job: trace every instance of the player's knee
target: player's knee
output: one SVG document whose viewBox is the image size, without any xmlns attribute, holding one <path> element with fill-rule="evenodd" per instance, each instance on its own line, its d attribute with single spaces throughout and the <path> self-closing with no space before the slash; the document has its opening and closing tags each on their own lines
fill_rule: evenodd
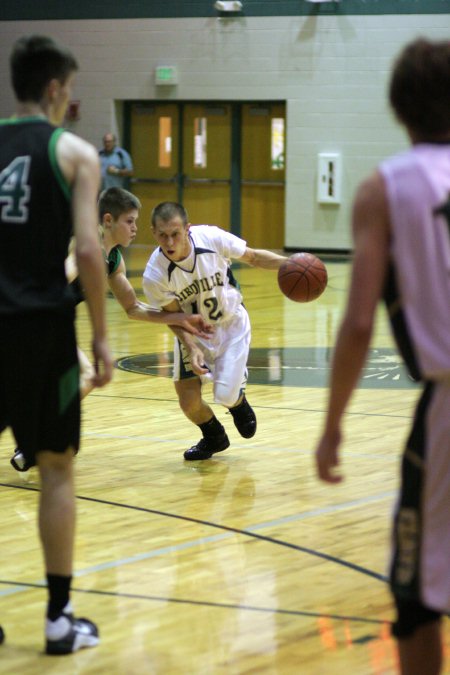
<svg viewBox="0 0 450 675">
<path fill-rule="evenodd" d="M 71 448 L 64 453 L 59 453 L 47 451 L 42 451 L 37 453 L 36 458 L 42 489 L 44 491 L 56 489 L 57 487 L 70 484 L 73 480 L 73 459 L 74 451 Z"/>
<path fill-rule="evenodd" d="M 214 399 L 215 403 L 222 405 L 229 408 L 235 405 L 239 397 L 239 390 L 231 389 L 225 386 L 216 386 L 214 390 Z"/>
<path fill-rule="evenodd" d="M 416 630 L 423 625 L 440 619 L 441 614 L 424 606 L 418 601 L 409 601 L 396 597 L 395 599 L 397 610 L 397 620 L 392 627 L 392 633 L 397 639 L 407 638 L 413 635 Z"/>
</svg>

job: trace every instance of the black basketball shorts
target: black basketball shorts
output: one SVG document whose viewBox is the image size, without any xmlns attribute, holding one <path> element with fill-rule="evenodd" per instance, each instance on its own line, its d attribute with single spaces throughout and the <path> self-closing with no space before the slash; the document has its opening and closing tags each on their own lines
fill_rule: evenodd
<svg viewBox="0 0 450 675">
<path fill-rule="evenodd" d="M 79 371 L 73 313 L 68 315 L 43 314 L 26 317 L 2 317 L 2 325 L 0 333 L 0 419 L 10 426 L 20 449 L 28 461 L 35 463 L 35 456 L 41 449 L 60 453 L 71 447 L 75 452 L 79 449 L 80 424 Z"/>
</svg>

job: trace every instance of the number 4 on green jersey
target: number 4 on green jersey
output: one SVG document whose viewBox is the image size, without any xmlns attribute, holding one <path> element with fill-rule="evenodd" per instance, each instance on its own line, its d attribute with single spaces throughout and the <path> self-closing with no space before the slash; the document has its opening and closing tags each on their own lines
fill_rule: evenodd
<svg viewBox="0 0 450 675">
<path fill-rule="evenodd" d="M 0 174 L 0 192 L 1 220 L 5 223 L 23 223 L 27 221 L 29 211 L 28 206 L 31 190 L 27 183 L 31 158 L 28 156 L 22 156 L 14 159 Z"/>
</svg>

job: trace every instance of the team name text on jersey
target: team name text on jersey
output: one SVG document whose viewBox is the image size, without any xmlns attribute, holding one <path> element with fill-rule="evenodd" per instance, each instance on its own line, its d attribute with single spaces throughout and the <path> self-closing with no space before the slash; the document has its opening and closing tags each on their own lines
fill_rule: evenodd
<svg viewBox="0 0 450 675">
<path fill-rule="evenodd" d="M 224 285 L 221 272 L 219 271 L 212 275 L 199 279 L 194 280 L 191 284 L 178 293 L 176 295 L 179 301 L 181 302 L 191 296 L 206 291 L 211 291 L 215 287 Z"/>
</svg>

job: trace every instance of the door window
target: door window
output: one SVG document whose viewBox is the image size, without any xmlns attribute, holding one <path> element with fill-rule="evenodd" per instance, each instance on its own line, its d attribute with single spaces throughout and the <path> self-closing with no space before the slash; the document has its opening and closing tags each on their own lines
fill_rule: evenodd
<svg viewBox="0 0 450 675">
<path fill-rule="evenodd" d="M 284 157 L 284 138 L 285 134 L 284 123 L 284 118 L 273 117 L 271 121 L 271 168 L 274 170 L 282 170 L 285 168 Z"/>
<path fill-rule="evenodd" d="M 204 117 L 196 117 L 194 120 L 194 168 L 207 168 L 207 119 Z"/>
<path fill-rule="evenodd" d="M 159 168 L 170 168 L 172 163 L 172 122 L 171 117 L 161 116 L 159 119 Z"/>
</svg>

